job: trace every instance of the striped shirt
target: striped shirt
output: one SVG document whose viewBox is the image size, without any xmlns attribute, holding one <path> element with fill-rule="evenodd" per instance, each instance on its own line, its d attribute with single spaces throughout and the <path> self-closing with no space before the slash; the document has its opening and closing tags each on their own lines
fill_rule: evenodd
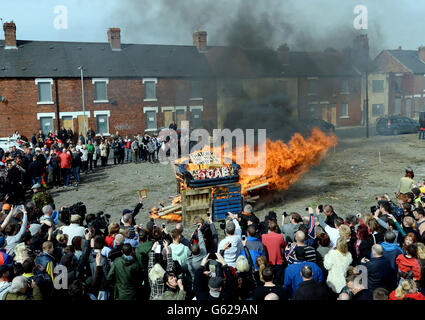
<svg viewBox="0 0 425 320">
<path fill-rule="evenodd" d="M 314 248 L 310 246 L 304 246 L 305 256 L 305 261 L 314 262 L 316 262 L 316 252 Z M 295 263 L 293 262 L 296 261 L 295 256 L 295 248 L 299 245 L 297 244 L 293 244 L 290 249 L 286 250 L 285 251 L 285 257 L 288 263 L 289 264 Z"/>
</svg>

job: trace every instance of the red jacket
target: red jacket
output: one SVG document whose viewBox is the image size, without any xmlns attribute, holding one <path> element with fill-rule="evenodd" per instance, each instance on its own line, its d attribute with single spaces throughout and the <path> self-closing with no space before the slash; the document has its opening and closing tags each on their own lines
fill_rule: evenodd
<svg viewBox="0 0 425 320">
<path fill-rule="evenodd" d="M 405 255 L 401 254 L 399 255 L 398 255 L 396 259 L 396 263 L 397 265 L 399 270 L 403 272 L 408 272 L 411 270 L 413 270 L 414 279 L 416 280 L 420 280 L 421 278 L 421 268 L 417 259 L 415 258 L 407 258 Z"/>
<path fill-rule="evenodd" d="M 409 298 L 416 300 L 425 300 L 425 296 L 420 293 L 410 293 L 405 295 L 402 300 Z M 395 289 L 389 296 L 389 300 L 398 300 L 395 295 Z"/>
<path fill-rule="evenodd" d="M 70 168 L 71 166 L 72 157 L 65 151 L 66 152 L 62 152 L 59 156 L 60 162 L 60 167 L 63 168 Z"/>
</svg>

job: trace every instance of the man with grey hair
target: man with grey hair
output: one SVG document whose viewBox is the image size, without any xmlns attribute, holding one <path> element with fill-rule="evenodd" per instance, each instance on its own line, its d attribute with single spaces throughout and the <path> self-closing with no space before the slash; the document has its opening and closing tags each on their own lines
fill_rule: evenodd
<svg viewBox="0 0 425 320">
<path fill-rule="evenodd" d="M 218 249 L 218 254 L 220 251 L 224 251 L 223 257 L 226 263 L 230 266 L 236 268 L 236 261 L 243 249 L 243 245 L 241 239 L 240 233 L 235 235 L 237 228 L 232 215 L 228 214 L 233 220 L 228 221 L 225 228 L 226 237 L 219 242 Z"/>
<path fill-rule="evenodd" d="M 71 216 L 71 221 L 70 219 L 71 225 L 62 227 L 62 231 L 63 233 L 68 235 L 68 241 L 67 245 L 72 245 L 72 239 L 77 236 L 79 236 L 83 238 L 85 237 L 85 229 L 84 227 L 80 225 L 81 217 L 80 215 L 76 214 L 75 214 Z"/>
<path fill-rule="evenodd" d="M 382 246 L 380 244 L 376 244 L 372 246 L 372 257 L 370 261 L 362 260 L 362 264 L 367 268 L 368 284 L 368 288 L 372 291 L 378 288 L 384 288 L 390 292 L 392 292 L 397 286 L 397 272 L 394 271 L 388 263 L 387 259 L 383 255 L 384 251 Z"/>
<path fill-rule="evenodd" d="M 28 281 L 26 277 L 22 276 L 18 276 L 13 279 L 8 292 L 3 295 L 3 300 L 42 300 L 42 296 L 41 292 L 39 288 L 33 279 L 31 283 L 31 287 L 28 285 Z M 27 294 L 30 288 L 32 288 L 32 295 Z"/>
</svg>

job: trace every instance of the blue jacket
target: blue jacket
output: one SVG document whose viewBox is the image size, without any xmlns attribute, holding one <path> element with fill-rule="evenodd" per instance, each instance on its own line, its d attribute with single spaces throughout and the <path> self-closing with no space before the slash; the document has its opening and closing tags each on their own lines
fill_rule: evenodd
<svg viewBox="0 0 425 320">
<path fill-rule="evenodd" d="M 399 254 L 405 254 L 404 250 L 402 248 L 401 249 L 397 243 L 394 243 L 382 242 L 381 245 L 382 246 L 384 251 L 383 256 L 391 266 L 392 270 L 398 270 L 398 266 L 396 264 L 396 259 Z"/>
<path fill-rule="evenodd" d="M 44 252 L 42 252 L 36 259 L 36 264 L 40 264 L 44 269 L 53 281 L 54 279 L 54 268 L 55 264 L 54 257 Z"/>
<path fill-rule="evenodd" d="M 246 248 L 248 249 L 252 259 L 255 270 L 259 270 L 256 264 L 256 260 L 258 256 L 265 256 L 265 249 L 263 243 L 259 239 L 255 237 L 247 236 L 246 239 Z M 243 249 L 240 254 L 246 257 L 245 251 Z"/>
<path fill-rule="evenodd" d="M 299 261 L 295 260 L 294 263 L 290 264 L 285 270 L 284 283 L 284 287 L 291 296 L 292 296 L 298 288 L 299 284 L 303 283 L 303 279 L 301 275 L 301 270 L 303 266 L 307 265 L 311 267 L 313 272 L 313 279 L 320 283 L 323 281 L 323 272 L 317 264 L 313 262 L 303 261 Z"/>
</svg>

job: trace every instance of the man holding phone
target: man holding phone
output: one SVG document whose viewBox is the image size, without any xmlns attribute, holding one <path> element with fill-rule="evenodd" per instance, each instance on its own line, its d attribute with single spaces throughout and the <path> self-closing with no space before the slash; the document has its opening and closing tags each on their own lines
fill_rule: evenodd
<svg viewBox="0 0 425 320">
<path fill-rule="evenodd" d="M 229 266 L 236 268 L 236 260 L 239 256 L 243 250 L 243 247 L 241 237 L 241 230 L 238 222 L 234 215 L 229 211 L 228 216 L 231 220 L 227 221 L 225 228 L 226 237 L 222 240 L 220 242 L 218 246 L 218 254 L 222 250 L 224 250 L 224 254 L 223 258 Z"/>
</svg>

